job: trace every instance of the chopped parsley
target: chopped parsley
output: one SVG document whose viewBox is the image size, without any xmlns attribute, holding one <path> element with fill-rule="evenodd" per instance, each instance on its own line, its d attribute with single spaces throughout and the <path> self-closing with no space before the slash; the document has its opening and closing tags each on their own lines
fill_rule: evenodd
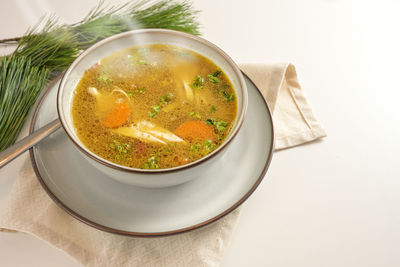
<svg viewBox="0 0 400 267">
<path fill-rule="evenodd" d="M 158 106 L 154 106 L 152 107 L 152 111 L 151 113 L 149 110 L 148 115 L 153 118 L 154 117 L 159 113 L 160 109 L 160 105 L 156 105 Z"/>
<path fill-rule="evenodd" d="M 130 151 L 130 144 L 126 143 L 121 143 L 116 140 L 113 140 L 113 142 L 109 144 L 109 147 L 115 150 L 116 153 L 115 156 L 116 159 L 119 159 L 123 156 L 127 155 Z"/>
<path fill-rule="evenodd" d="M 212 75 L 212 76 L 217 77 L 223 72 L 220 70 L 215 71 Z"/>
<path fill-rule="evenodd" d="M 223 91 L 222 95 L 227 102 L 232 102 L 234 99 L 234 95 L 227 92 L 228 91 Z"/>
<path fill-rule="evenodd" d="M 215 126 L 215 128 L 216 128 L 218 132 L 222 132 L 222 131 L 226 130 L 227 125 L 228 127 L 228 122 L 222 120 L 218 121 L 213 119 L 208 118 L 206 121 L 206 124 Z"/>
<path fill-rule="evenodd" d="M 212 113 L 217 111 L 217 107 L 214 105 L 212 105 L 210 109 L 211 114 Z"/>
<path fill-rule="evenodd" d="M 218 131 L 220 132 L 225 130 L 228 125 L 228 123 L 222 120 L 220 121 L 216 121 L 214 124 Z"/>
<path fill-rule="evenodd" d="M 198 112 L 194 111 L 192 112 L 191 112 L 188 114 L 192 117 L 199 119 L 201 119 L 201 116 Z"/>
<path fill-rule="evenodd" d="M 142 87 L 138 88 L 138 89 L 134 91 L 130 91 L 126 94 L 129 94 L 127 95 L 132 97 L 135 96 L 137 94 L 143 94 L 145 92 L 146 88 L 145 87 Z"/>
<path fill-rule="evenodd" d="M 197 75 L 197 76 L 190 85 L 193 89 L 201 89 L 203 87 L 204 79 L 199 75 Z"/>
<path fill-rule="evenodd" d="M 211 83 L 219 83 L 220 81 L 220 79 L 210 74 L 208 74 L 207 78 L 208 76 L 208 78 Z"/>
<path fill-rule="evenodd" d="M 166 95 L 161 97 L 160 100 L 160 104 L 152 107 L 152 111 L 149 111 L 148 114 L 150 117 L 154 118 L 160 111 L 162 107 L 166 105 L 172 100 L 173 95 L 174 94 L 170 93 Z"/>
<path fill-rule="evenodd" d="M 173 96 L 173 95 L 174 94 L 170 93 L 166 95 L 161 97 L 160 99 L 161 103 L 162 104 L 166 104 L 171 101 L 171 100 Z"/>
<path fill-rule="evenodd" d="M 155 169 L 159 168 L 159 161 L 160 155 L 158 151 L 153 150 L 153 153 L 151 157 L 147 159 L 147 160 L 144 165 L 144 168 L 147 169 Z"/>
<path fill-rule="evenodd" d="M 155 155 L 153 156 L 148 159 L 147 160 L 145 164 L 144 163 L 144 168 L 147 169 L 157 169 L 159 168 L 158 163 L 158 157 L 156 157 Z"/>
<path fill-rule="evenodd" d="M 206 124 L 210 125 L 214 125 L 214 120 L 209 118 L 206 120 Z"/>
<path fill-rule="evenodd" d="M 196 143 L 190 146 L 190 153 L 194 153 L 200 150 L 201 146 L 199 143 Z"/>
<path fill-rule="evenodd" d="M 204 145 L 207 150 L 211 151 L 215 149 L 215 144 L 210 140 L 206 140 L 204 144 Z"/>
</svg>

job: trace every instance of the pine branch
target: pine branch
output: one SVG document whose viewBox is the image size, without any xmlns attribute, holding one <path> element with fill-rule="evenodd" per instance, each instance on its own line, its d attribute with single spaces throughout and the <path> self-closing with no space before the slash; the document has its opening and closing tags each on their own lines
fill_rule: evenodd
<svg viewBox="0 0 400 267">
<path fill-rule="evenodd" d="M 11 56 L 0 58 L 0 107 L 0 152 L 9 146 L 14 143 L 32 106 L 35 102 L 41 88 L 45 85 L 49 72 L 45 69 L 40 69 L 37 67 L 33 67 L 31 61 L 27 57 L 16 57 Z"/>
</svg>

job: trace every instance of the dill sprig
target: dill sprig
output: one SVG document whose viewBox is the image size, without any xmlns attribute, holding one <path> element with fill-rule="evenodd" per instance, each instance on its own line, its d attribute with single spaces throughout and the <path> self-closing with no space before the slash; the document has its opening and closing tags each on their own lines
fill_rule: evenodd
<svg viewBox="0 0 400 267">
<path fill-rule="evenodd" d="M 79 54 L 83 50 L 100 40 L 115 34 L 134 29 L 145 28 L 161 28 L 177 30 L 197 35 L 199 34 L 199 24 L 196 20 L 198 13 L 189 1 L 178 2 L 166 0 L 155 1 L 151 0 L 142 0 L 115 7 L 104 7 L 103 2 L 93 9 L 89 13 L 82 21 L 71 25 L 59 24 L 55 16 L 49 17 L 43 27 L 39 30 L 43 20 L 27 32 L 23 37 L 19 37 L 0 40 L 0 43 L 9 43 L 18 42 L 18 46 L 12 55 L 0 57 L 0 152 L 14 143 L 41 89 L 47 81 L 67 68 Z"/>
</svg>

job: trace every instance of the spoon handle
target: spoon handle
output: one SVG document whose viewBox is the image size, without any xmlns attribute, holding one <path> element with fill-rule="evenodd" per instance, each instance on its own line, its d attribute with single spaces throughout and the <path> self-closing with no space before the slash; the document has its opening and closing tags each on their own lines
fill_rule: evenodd
<svg viewBox="0 0 400 267">
<path fill-rule="evenodd" d="M 39 129 L 28 136 L 24 138 L 8 148 L 1 152 L 0 153 L 0 168 L 4 167 L 7 164 L 24 152 L 58 129 L 61 125 L 59 119 L 57 119 Z"/>
</svg>

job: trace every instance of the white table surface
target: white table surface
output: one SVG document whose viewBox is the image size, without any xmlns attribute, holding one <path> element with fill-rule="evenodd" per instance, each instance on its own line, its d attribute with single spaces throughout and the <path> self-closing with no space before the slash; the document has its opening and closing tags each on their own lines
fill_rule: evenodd
<svg viewBox="0 0 400 267">
<path fill-rule="evenodd" d="M 328 137 L 322 141 L 276 153 L 266 178 L 243 206 L 240 219 L 227 252 L 224 257 L 222 266 L 400 266 L 400 168 L 398 152 L 400 148 L 400 84 L 398 80 L 400 56 L 400 0 L 361 1 L 339 0 L 276 1 L 256 0 L 197 0 L 194 5 L 203 11 L 200 17 L 204 37 L 217 44 L 238 62 L 292 62 L 297 68 L 300 81 L 317 117 L 328 133 Z M 0 0 L 0 38 L 19 36 L 45 12 L 56 13 L 64 22 L 75 22 L 82 18 L 97 1 L 67 0 Z M 68 255 L 29 235 L 0 233 L 0 256 L 2 266 L 79 266 Z M 0 170 L 0 208 L 4 207 L 9 192 L 24 159 L 25 155 Z"/>
</svg>

